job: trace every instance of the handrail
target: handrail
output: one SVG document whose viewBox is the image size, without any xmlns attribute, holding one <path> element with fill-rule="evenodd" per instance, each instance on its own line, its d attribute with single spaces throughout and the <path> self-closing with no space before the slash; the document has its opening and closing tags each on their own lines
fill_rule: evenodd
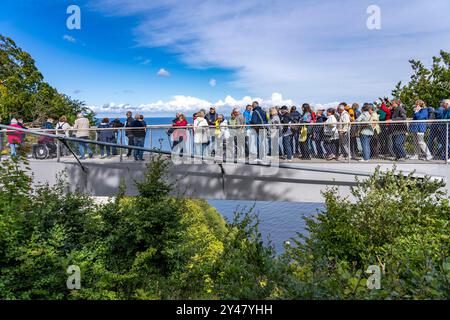
<svg viewBox="0 0 450 320">
<path fill-rule="evenodd" d="M 391 120 L 387 121 L 349 122 L 319 123 L 299 123 L 281 124 L 258 124 L 254 125 L 250 124 L 238 125 L 232 125 L 228 124 L 224 127 L 240 129 L 244 128 L 252 128 L 256 127 L 260 128 L 287 127 L 295 127 L 310 126 L 314 127 L 329 126 L 343 126 L 374 125 L 385 125 L 404 124 L 408 125 L 413 124 L 445 124 L 450 123 L 450 119 L 440 120 L 407 120 L 395 121 Z M 106 128 L 99 128 L 94 126 L 89 128 L 75 129 L 71 128 L 65 129 L 55 129 L 27 128 L 26 130 L 38 132 L 60 132 L 64 133 L 68 131 L 72 132 L 83 131 L 112 131 L 116 132 L 125 131 L 139 131 L 151 129 L 182 129 L 205 128 L 216 129 L 216 126 L 203 126 L 197 127 L 191 124 L 187 126 L 174 126 L 170 124 L 165 125 L 148 125 L 145 127 L 140 127 L 136 128 L 132 127 Z M 7 131 L 4 128 L 2 131 Z M 17 131 L 15 130 L 9 129 L 12 131 Z"/>
</svg>

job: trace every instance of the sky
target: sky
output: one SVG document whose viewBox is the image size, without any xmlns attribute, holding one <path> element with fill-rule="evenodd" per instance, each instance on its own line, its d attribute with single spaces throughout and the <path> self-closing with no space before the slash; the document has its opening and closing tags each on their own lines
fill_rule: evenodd
<svg viewBox="0 0 450 320">
<path fill-rule="evenodd" d="M 301 104 L 307 102 L 317 106 L 333 106 L 342 101 L 364 103 L 389 94 L 398 81 L 407 81 L 411 74 L 409 59 L 419 59 L 428 65 L 440 50 L 450 51 L 450 1 L 446 0 L 327 0 L 246 0 L 234 1 L 212 0 L 71 0 L 0 0 L 0 33 L 12 38 L 17 44 L 33 56 L 46 81 L 62 92 L 84 102 L 99 115 L 123 114 L 127 109 L 157 116 L 170 115 L 179 110 L 189 115 L 201 108 L 216 105 L 221 113 L 228 113 L 233 106 L 241 107 L 256 99 L 265 106 Z M 67 20 L 72 21 L 72 12 L 66 13 L 71 4 L 80 7 L 80 29 L 68 29 Z M 379 13 L 373 10 L 373 6 L 379 9 Z"/>
</svg>

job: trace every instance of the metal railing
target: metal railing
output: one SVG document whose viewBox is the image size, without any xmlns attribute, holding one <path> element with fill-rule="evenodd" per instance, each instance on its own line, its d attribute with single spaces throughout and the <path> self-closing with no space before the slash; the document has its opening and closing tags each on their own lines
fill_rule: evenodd
<svg viewBox="0 0 450 320">
<path fill-rule="evenodd" d="M 450 153 L 450 120 L 432 120 L 416 121 L 408 121 L 332 123 L 301 123 L 233 126 L 226 125 L 207 127 L 174 127 L 170 125 L 146 126 L 145 138 L 135 139 L 138 131 L 142 132 L 144 128 L 91 128 L 82 130 L 89 132 L 89 136 L 81 141 L 67 141 L 70 148 L 77 151 L 82 158 L 85 152 L 93 156 L 109 157 L 116 158 L 122 162 L 127 158 L 132 158 L 134 151 L 141 147 L 145 150 L 159 150 L 165 153 L 177 153 L 186 157 L 198 155 L 220 159 L 225 162 L 249 159 L 268 159 L 276 157 L 282 161 L 311 162 L 350 162 L 355 161 L 379 163 L 391 163 L 407 161 L 414 163 L 449 163 Z M 44 143 L 54 143 L 53 156 L 59 161 L 69 155 L 67 147 L 58 140 L 52 141 L 22 133 L 17 145 L 24 152 L 31 155 L 35 146 Z M 15 131 L 3 129 L 0 133 L 0 157 L 12 153 L 10 137 Z M 47 130 L 31 128 L 29 132 L 52 133 L 59 135 L 76 136 L 77 130 Z M 103 145 L 89 145 L 95 141 L 105 142 Z M 133 150 L 125 147 L 130 145 L 137 147 Z M 133 140 L 140 140 L 137 144 Z"/>
</svg>

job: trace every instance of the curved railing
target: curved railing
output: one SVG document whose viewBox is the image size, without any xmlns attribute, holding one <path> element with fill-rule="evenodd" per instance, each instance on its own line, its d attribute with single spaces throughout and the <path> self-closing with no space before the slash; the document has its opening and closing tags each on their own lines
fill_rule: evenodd
<svg viewBox="0 0 450 320">
<path fill-rule="evenodd" d="M 188 126 L 184 127 L 174 127 L 170 125 L 150 125 L 145 128 L 101 128 L 93 127 L 81 130 L 89 132 L 88 140 L 81 143 L 107 142 L 102 146 L 97 144 L 92 146 L 94 157 L 98 156 L 102 149 L 106 155 L 109 146 L 109 156 L 125 162 L 129 151 L 129 144 L 136 132 L 145 130 L 144 151 L 153 150 L 168 154 L 172 153 L 182 141 L 183 149 L 175 152 L 182 152 L 186 155 L 194 155 L 200 138 L 207 141 L 208 156 L 221 157 L 223 153 L 232 153 L 231 160 L 239 158 L 254 158 L 281 157 L 281 161 L 289 160 L 291 153 L 295 162 L 323 162 L 330 161 L 349 162 L 367 159 L 377 163 L 404 161 L 424 163 L 448 163 L 450 157 L 449 144 L 450 120 L 425 120 L 419 121 L 408 120 L 404 121 L 332 123 L 245 125 L 234 126 L 228 125 L 201 127 Z M 14 131 L 3 126 L 0 132 L 0 157 L 8 156 L 10 147 L 8 141 Z M 22 132 L 23 140 L 20 144 L 25 153 L 32 154 L 33 145 L 40 143 L 38 137 Z M 28 133 L 52 133 L 76 138 L 77 130 L 71 129 L 65 130 L 29 128 Z M 62 143 L 56 140 L 57 153 L 55 157 L 58 161 L 65 158 L 67 153 Z M 67 143 L 74 151 L 78 151 L 79 141 L 72 140 Z M 329 157 L 330 153 L 336 157 Z"/>
</svg>

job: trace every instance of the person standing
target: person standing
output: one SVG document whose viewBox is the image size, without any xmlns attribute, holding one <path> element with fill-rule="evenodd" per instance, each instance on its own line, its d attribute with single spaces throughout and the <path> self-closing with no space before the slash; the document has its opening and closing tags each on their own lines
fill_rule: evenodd
<svg viewBox="0 0 450 320">
<path fill-rule="evenodd" d="M 313 129 L 311 125 L 312 121 L 312 112 L 311 107 L 308 103 L 302 104 L 302 115 L 300 119 L 300 123 L 304 124 L 304 126 L 299 127 L 299 135 L 296 142 L 299 146 L 300 155 L 301 159 L 306 160 L 311 160 L 310 146 L 310 142 Z M 296 140 L 295 136 L 293 140 Z"/>
<path fill-rule="evenodd" d="M 266 129 L 264 125 L 268 124 L 267 115 L 262 109 L 256 100 L 252 105 L 253 112 L 252 117 L 250 123 L 253 127 L 254 133 L 256 137 L 257 160 L 261 160 L 266 155 L 265 150 Z"/>
<path fill-rule="evenodd" d="M 338 158 L 337 154 L 338 152 L 337 147 L 339 139 L 339 133 L 337 128 L 338 122 L 335 116 L 336 109 L 330 107 L 327 111 L 327 119 L 325 122 L 323 133 L 324 132 L 325 147 L 327 155 L 326 160 L 330 161 Z"/>
<path fill-rule="evenodd" d="M 76 133 L 75 135 L 77 139 L 89 140 L 90 128 L 90 124 L 89 119 L 88 119 L 81 113 L 79 113 L 76 120 L 74 124 L 73 129 Z M 83 160 L 85 159 L 85 152 L 87 151 L 89 158 L 93 158 L 93 152 L 90 147 L 88 143 L 84 142 L 79 142 L 78 147 L 79 145 L 79 149 L 80 159 Z"/>
<path fill-rule="evenodd" d="M 209 128 L 207 120 L 204 118 L 206 113 L 202 110 L 198 112 L 193 125 L 194 136 L 195 154 L 197 156 L 201 156 L 201 159 L 204 160 L 205 152 L 209 142 Z"/>
<path fill-rule="evenodd" d="M 369 162 L 371 155 L 371 150 L 370 146 L 371 140 L 374 134 L 374 126 L 371 122 L 372 116 L 373 111 L 368 103 L 365 103 L 362 109 L 362 114 L 357 118 L 356 122 L 368 122 L 360 125 L 360 137 L 363 153 L 363 159 L 359 162 Z"/>
<path fill-rule="evenodd" d="M 173 122 L 173 126 L 174 130 L 172 134 L 173 144 L 173 149 L 175 149 L 178 145 L 182 144 L 178 148 L 180 153 L 180 157 L 182 157 L 185 150 L 182 146 L 186 146 L 187 138 L 187 129 L 188 123 L 184 115 L 185 114 L 178 113 L 177 115 L 177 119 Z"/>
<path fill-rule="evenodd" d="M 296 106 L 292 106 L 290 110 L 290 117 L 291 117 L 294 124 L 299 124 L 292 127 L 293 135 L 293 139 L 292 143 L 293 149 L 293 153 L 294 157 L 300 157 L 300 141 L 299 143 L 301 126 L 299 125 L 302 121 L 304 113 L 304 110 L 302 115 L 301 113 L 297 111 L 297 107 Z M 302 152 L 302 156 L 303 158 L 303 154 Z"/>
<path fill-rule="evenodd" d="M 147 125 L 145 121 L 144 120 L 144 116 L 139 114 L 135 114 L 135 120 L 130 124 L 130 128 L 132 128 L 133 132 L 134 146 L 144 148 L 147 129 L 146 130 Z M 133 153 L 135 162 L 136 161 L 144 161 L 144 151 L 135 149 Z"/>
<path fill-rule="evenodd" d="M 7 131 L 8 142 L 10 150 L 10 156 L 13 157 L 17 157 L 18 151 L 18 146 L 22 144 L 22 132 L 16 131 Z M 10 123 L 10 127 L 19 128 L 20 130 L 21 126 L 18 123 L 17 119 L 13 118 Z"/>
<path fill-rule="evenodd" d="M 125 127 L 125 134 L 127 138 L 129 147 L 130 146 L 134 146 L 134 136 L 132 128 L 131 130 L 131 125 L 135 120 L 131 111 L 128 111 L 126 114 L 126 119 L 124 127 Z M 130 158 L 133 152 L 133 149 L 128 149 L 127 156 L 127 158 Z"/>
<path fill-rule="evenodd" d="M 378 158 L 380 154 L 381 143 L 380 140 L 381 129 L 379 124 L 380 118 L 379 114 L 375 109 L 373 104 L 368 105 L 371 109 L 371 121 L 373 124 L 374 134 L 371 140 L 371 158 Z"/>
<path fill-rule="evenodd" d="M 218 129 L 218 133 L 217 138 L 218 144 L 217 142 L 219 152 L 223 151 L 222 152 L 222 157 L 224 162 L 228 161 L 227 160 L 227 147 L 228 141 L 230 137 L 230 131 L 229 133 L 228 123 L 223 114 L 219 114 L 216 123 Z"/>
<path fill-rule="evenodd" d="M 409 130 L 413 136 L 414 155 L 413 155 L 408 159 L 412 160 L 416 160 L 423 159 L 429 162 L 433 158 L 426 143 L 424 139 L 427 128 L 427 123 L 414 123 L 414 121 L 421 121 L 428 120 L 429 112 L 424 101 L 418 100 L 415 107 L 414 112 L 413 122 L 410 126 Z"/>
<path fill-rule="evenodd" d="M 100 130 L 97 130 L 98 138 L 98 142 L 114 143 L 115 137 L 114 132 L 111 128 L 109 118 L 104 118 L 99 126 L 97 128 Z M 100 145 L 100 156 L 102 160 L 106 157 L 110 158 L 111 154 L 111 147 L 109 146 Z M 106 156 L 105 153 L 105 149 L 106 151 Z"/>
<path fill-rule="evenodd" d="M 269 130 L 269 138 L 268 136 L 269 142 L 269 150 L 268 155 L 274 157 L 272 156 L 277 156 L 277 157 L 281 154 L 280 149 L 280 126 L 281 122 L 280 118 L 278 114 L 278 110 L 274 107 L 273 107 L 269 109 L 270 116 L 269 125 L 270 123 Z"/>
<path fill-rule="evenodd" d="M 318 125 L 313 127 L 313 139 L 316 146 L 316 152 L 317 157 L 321 159 L 325 159 L 326 150 L 324 153 L 324 127 L 320 125 Z M 325 114 L 325 109 L 321 108 L 317 110 L 316 119 L 316 123 L 324 123 L 327 121 L 327 117 Z"/>
<path fill-rule="evenodd" d="M 397 122 L 389 124 L 389 130 L 391 134 L 392 138 L 393 151 L 396 161 L 402 161 L 406 159 L 406 154 L 404 146 L 406 139 L 407 127 L 406 123 L 400 123 L 407 120 L 407 116 L 406 112 L 404 108 L 401 104 L 400 100 L 393 100 L 391 103 L 391 115 L 391 121 Z"/>
<path fill-rule="evenodd" d="M 231 131 L 231 140 L 230 140 L 233 145 L 232 149 L 234 154 L 234 159 L 243 158 L 245 154 L 245 127 L 246 121 L 244 117 L 237 108 L 234 108 L 232 112 L 230 117 L 229 124 Z"/>
<path fill-rule="evenodd" d="M 342 152 L 343 157 L 347 159 L 351 156 L 350 149 L 349 140 L 350 136 L 350 126 L 351 118 L 350 114 L 346 111 L 346 105 L 342 104 L 338 107 L 338 111 L 340 115 L 339 122 L 338 130 L 339 134 L 340 151 Z M 338 158 L 339 160 L 339 155 L 336 155 Z"/>
<path fill-rule="evenodd" d="M 113 130 L 114 134 L 114 142 L 116 143 L 123 144 L 123 131 L 119 129 L 124 127 L 124 125 L 120 120 L 119 118 L 115 118 L 110 124 L 111 128 L 113 128 L 116 130 Z M 118 155 L 117 147 L 113 146 L 115 147 L 112 147 L 112 156 L 114 156 Z"/>
<path fill-rule="evenodd" d="M 292 137 L 293 133 L 290 124 L 292 124 L 292 118 L 290 117 L 289 110 L 287 106 L 282 106 L 280 110 L 281 110 L 281 114 L 280 121 L 283 126 L 282 127 L 281 131 L 282 139 L 283 153 L 282 158 L 287 159 L 290 163 L 292 160 L 293 155 L 292 142 Z"/>
<path fill-rule="evenodd" d="M 61 116 L 58 123 L 56 125 L 56 133 L 58 134 L 62 134 L 69 138 L 70 135 L 70 131 L 71 127 L 67 120 L 66 116 Z M 60 145 L 60 154 L 63 156 L 67 156 L 69 155 L 69 151 L 65 145 L 61 144 Z"/>
<path fill-rule="evenodd" d="M 443 137 L 442 138 L 443 144 L 444 160 L 445 158 L 449 164 L 450 162 L 450 124 L 447 124 L 442 133 Z M 446 99 L 442 102 L 443 112 L 443 120 L 450 120 L 450 99 Z M 444 153 L 447 148 L 447 154 Z"/>
</svg>

